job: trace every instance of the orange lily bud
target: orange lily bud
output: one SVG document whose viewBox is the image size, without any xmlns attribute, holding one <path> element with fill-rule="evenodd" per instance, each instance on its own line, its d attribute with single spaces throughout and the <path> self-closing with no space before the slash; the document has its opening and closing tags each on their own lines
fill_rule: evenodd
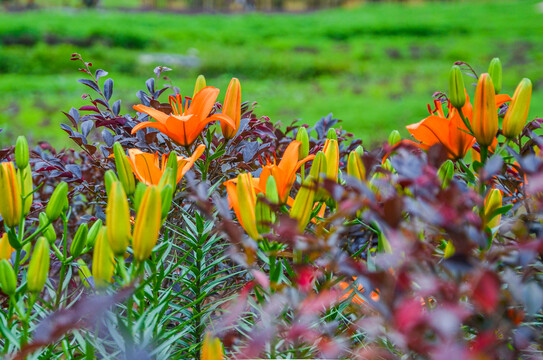
<svg viewBox="0 0 543 360">
<path fill-rule="evenodd" d="M 113 253 L 117 256 L 121 256 L 126 252 L 131 236 L 130 213 L 127 199 L 122 186 L 121 182 L 113 182 L 110 193 L 106 210 L 107 237 Z"/>
<path fill-rule="evenodd" d="M 253 179 L 251 173 L 245 173 L 243 174 L 239 174 L 237 178 L 237 185 L 236 187 L 237 199 L 239 203 L 239 212 L 240 218 L 238 219 L 249 236 L 255 240 L 259 238 L 259 234 L 257 228 L 255 211 L 256 199 L 256 194 L 253 185 Z"/>
<path fill-rule="evenodd" d="M 19 186 L 21 193 L 24 198 L 23 203 L 23 215 L 26 216 L 29 212 L 32 205 L 33 199 L 33 182 L 31 168 L 28 164 L 25 168 L 18 168 L 17 173 L 19 182 Z"/>
<path fill-rule="evenodd" d="M 25 136 L 19 136 L 17 139 L 15 147 L 15 158 L 16 164 L 19 169 L 23 169 L 27 167 L 29 163 L 29 150 L 27 141 Z"/>
<path fill-rule="evenodd" d="M 0 260 L 4 259 L 6 260 L 10 260 L 12 254 L 15 250 L 14 249 L 11 245 L 8 238 L 8 234 L 4 233 L 0 239 Z"/>
<path fill-rule="evenodd" d="M 76 258 L 80 256 L 85 248 L 87 244 L 88 229 L 88 225 L 85 223 L 81 224 L 75 234 L 70 247 L 70 254 Z"/>
<path fill-rule="evenodd" d="M 239 129 L 241 116 L 241 88 L 239 80 L 236 78 L 232 78 L 229 85 L 226 93 L 222 110 L 222 113 L 232 119 L 236 127 L 232 127 L 226 122 L 221 120 L 221 127 L 223 135 L 226 139 L 230 139 L 234 137 Z"/>
<path fill-rule="evenodd" d="M 348 175 L 356 178 L 360 181 L 364 181 L 366 177 L 366 170 L 363 162 L 361 158 L 356 151 L 351 151 L 348 157 L 347 170 Z"/>
<path fill-rule="evenodd" d="M 42 291 L 48 276 L 50 261 L 50 248 L 49 243 L 45 237 L 39 237 L 35 245 L 28 268 L 27 277 L 27 288 L 30 292 L 34 292 L 38 293 Z"/>
<path fill-rule="evenodd" d="M 502 192 L 498 189 L 491 189 L 485 198 L 484 205 L 484 209 L 483 213 L 484 219 L 490 229 L 494 228 L 494 227 L 498 226 L 501 220 L 501 215 L 494 215 L 495 211 L 502 207 Z"/>
<path fill-rule="evenodd" d="M 398 130 L 393 130 L 389 135 L 388 140 L 388 144 L 391 146 L 395 145 L 401 141 L 401 136 Z"/>
<path fill-rule="evenodd" d="M 136 219 L 134 230 L 133 245 L 132 243 L 134 257 L 137 261 L 142 262 L 149 258 L 153 249 L 157 242 L 162 221 L 161 210 L 162 206 L 161 201 L 161 195 L 157 186 L 149 186 L 146 191 L 141 202 Z"/>
<path fill-rule="evenodd" d="M 111 282 L 115 267 L 114 255 L 107 238 L 107 227 L 102 227 L 99 232 L 94 247 L 92 269 L 92 274 L 96 287 L 101 288 L 105 287 Z"/>
<path fill-rule="evenodd" d="M 224 360 L 224 353 L 221 341 L 217 338 L 212 336 L 208 331 L 205 335 L 202 346 L 201 351 L 200 360 Z"/>
<path fill-rule="evenodd" d="M 312 176 L 310 174 L 306 179 L 295 198 L 293 205 L 290 212 L 290 217 L 298 220 L 298 227 L 300 232 L 303 232 L 308 223 L 310 219 L 313 208 L 315 196 L 315 190 Z"/>
<path fill-rule="evenodd" d="M 103 224 L 102 220 L 98 219 L 91 227 L 88 232 L 87 237 L 87 245 L 90 249 L 91 248 L 93 247 L 95 243 L 99 233 L 101 231 Z"/>
<path fill-rule="evenodd" d="M 83 259 L 78 259 L 77 261 L 77 265 L 79 276 L 82 281 L 83 285 L 88 288 L 92 287 L 91 286 L 89 282 L 90 278 L 91 279 L 92 275 L 88 267 Z"/>
<path fill-rule="evenodd" d="M 197 93 L 206 87 L 206 80 L 204 76 L 205 75 L 200 74 L 197 78 L 195 84 L 195 86 L 193 94 L 193 99 Z"/>
<path fill-rule="evenodd" d="M 299 160 L 303 159 L 309 155 L 309 138 L 306 127 L 300 127 L 298 130 L 296 137 L 296 140 L 300 142 L 301 144 L 298 150 L 299 150 Z"/>
<path fill-rule="evenodd" d="M 472 126 L 474 135 L 479 145 L 486 147 L 490 146 L 493 142 L 498 130 L 498 117 L 495 96 L 494 86 L 490 74 L 484 73 L 479 78 L 475 93 L 473 111 Z"/>
<path fill-rule="evenodd" d="M 116 142 L 113 147 L 116 166 L 118 177 L 127 195 L 132 195 L 135 191 L 135 181 L 130 164 L 128 157 L 125 155 L 125 151 L 120 143 Z"/>
<path fill-rule="evenodd" d="M 0 259 L 0 289 L 6 294 L 11 296 L 16 292 L 17 284 L 17 278 L 13 268 L 10 262 L 5 259 Z"/>
<path fill-rule="evenodd" d="M 58 184 L 50 198 L 49 203 L 48 203 L 45 211 L 47 216 L 51 222 L 55 221 L 68 206 L 68 201 L 67 197 L 68 191 L 68 186 L 66 182 L 62 182 Z"/>
<path fill-rule="evenodd" d="M 6 226 L 10 227 L 14 227 L 18 225 L 21 219 L 22 213 L 22 205 L 23 207 L 19 184 L 17 180 L 15 168 L 12 162 L 5 162 L 0 164 L 0 214 L 2 217 Z"/>
<path fill-rule="evenodd" d="M 506 114 L 503 121 L 503 135 L 510 139 L 519 136 L 525 125 L 528 116 L 532 91 L 532 84 L 530 80 L 524 77 L 519 84 L 516 89 Z"/>
<path fill-rule="evenodd" d="M 46 214 L 46 213 L 43 212 L 39 214 L 39 223 L 40 227 L 44 227 L 45 226 L 44 230 L 42 231 L 42 235 L 51 243 L 55 241 L 56 239 L 56 233 L 53 226 L 50 221 Z"/>
<path fill-rule="evenodd" d="M 339 168 L 339 149 L 337 140 L 331 139 L 327 139 L 324 146 L 323 150 L 326 160 L 326 172 L 327 178 L 337 181 L 338 174 Z"/>
<path fill-rule="evenodd" d="M 452 106 L 458 109 L 462 108 L 466 102 L 465 87 L 461 70 L 459 66 L 453 65 L 449 73 L 449 99 Z"/>
<path fill-rule="evenodd" d="M 488 72 L 493 82 L 496 95 L 500 93 L 502 85 L 502 66 L 499 58 L 493 58 L 490 63 L 489 67 Z"/>
</svg>

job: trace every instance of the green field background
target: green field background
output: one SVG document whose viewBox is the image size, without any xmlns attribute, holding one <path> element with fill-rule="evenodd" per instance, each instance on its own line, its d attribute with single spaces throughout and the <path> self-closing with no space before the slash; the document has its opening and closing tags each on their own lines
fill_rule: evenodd
<svg viewBox="0 0 543 360">
<path fill-rule="evenodd" d="M 406 137 L 405 125 L 418 121 L 425 116 L 434 91 L 447 91 L 448 70 L 454 61 L 461 60 L 470 63 L 478 73 L 485 72 L 491 57 L 501 57 L 504 70 L 503 92 L 512 94 L 521 77 L 530 77 L 535 85 L 530 117 L 543 116 L 543 7 L 539 1 L 463 1 L 459 2 L 431 2 L 411 4 L 373 3 L 351 8 L 324 10 L 310 13 L 191 14 L 106 9 L 46 9 L 23 12 L 4 12 L 0 14 L 0 126 L 0 145 L 10 144 L 16 135 L 25 134 L 33 140 L 48 140 L 59 146 L 68 145 L 58 124 L 65 121 L 60 111 L 85 105 L 80 95 L 88 90 L 75 80 L 85 75 L 76 71 L 80 64 L 68 61 L 71 53 L 78 52 L 96 68 L 104 68 L 115 81 L 113 99 L 123 99 L 122 112 L 134 112 L 130 107 L 138 102 L 136 91 L 143 88 L 155 65 L 164 65 L 174 69 L 167 74 L 183 94 L 191 95 L 195 78 L 200 72 L 208 78 L 208 84 L 221 88 L 221 102 L 230 77 L 240 77 L 244 101 L 258 101 L 257 113 L 286 124 L 295 119 L 311 124 L 330 113 L 342 120 L 343 128 L 361 137 L 368 146 L 379 144 L 392 129 L 399 129 Z"/>
</svg>

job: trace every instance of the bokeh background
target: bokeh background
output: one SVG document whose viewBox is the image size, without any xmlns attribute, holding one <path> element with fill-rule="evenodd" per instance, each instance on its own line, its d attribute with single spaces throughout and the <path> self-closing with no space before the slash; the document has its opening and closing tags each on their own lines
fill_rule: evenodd
<svg viewBox="0 0 543 360">
<path fill-rule="evenodd" d="M 197 74 L 205 74 L 208 84 L 222 88 L 221 101 L 230 77 L 241 78 L 243 101 L 258 101 L 257 114 L 288 124 L 295 119 L 311 124 L 330 113 L 341 120 L 344 128 L 362 138 L 368 147 L 382 142 L 392 129 L 398 129 L 406 136 L 405 126 L 424 118 L 435 91 L 447 91 L 448 71 L 453 62 L 460 60 L 470 63 L 478 73 L 485 72 L 492 57 L 501 57 L 504 70 L 504 92 L 512 94 L 521 77 L 530 77 L 535 85 L 530 118 L 543 115 L 543 4 L 539 1 L 416 1 L 274 0 L 82 0 L 32 0 L 21 2 L 3 0 L 0 6 L 0 110 L 0 146 L 10 144 L 16 135 L 25 134 L 33 141 L 48 140 L 59 146 L 68 145 L 58 124 L 66 120 L 60 111 L 85 105 L 80 95 L 88 90 L 75 80 L 85 75 L 77 71 L 79 63 L 69 61 L 71 53 L 78 52 L 96 68 L 104 68 L 115 81 L 113 99 L 122 98 L 122 112 L 133 111 L 130 107 L 138 102 L 136 92 L 144 87 L 155 66 L 162 65 L 174 69 L 166 75 L 190 97 Z"/>
</svg>

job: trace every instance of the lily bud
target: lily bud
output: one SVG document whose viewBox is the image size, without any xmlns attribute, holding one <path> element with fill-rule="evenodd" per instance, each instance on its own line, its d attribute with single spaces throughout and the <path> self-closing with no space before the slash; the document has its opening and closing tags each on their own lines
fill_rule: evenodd
<svg viewBox="0 0 543 360">
<path fill-rule="evenodd" d="M 499 94 L 501 90 L 502 84 L 502 66 L 499 58 L 493 58 L 490 63 L 488 71 L 489 74 L 492 79 L 495 91 L 495 94 Z"/>
<path fill-rule="evenodd" d="M 75 234 L 70 247 L 70 254 L 76 258 L 80 256 L 85 248 L 87 244 L 88 229 L 88 225 L 85 223 L 81 224 Z"/>
<path fill-rule="evenodd" d="M 113 252 L 116 256 L 122 255 L 126 252 L 131 236 L 130 212 L 126 196 L 120 182 L 115 182 L 112 185 L 106 211 L 107 237 Z"/>
<path fill-rule="evenodd" d="M 334 128 L 330 128 L 327 133 L 327 139 L 332 140 L 336 140 L 337 142 L 337 134 L 335 129 Z"/>
<path fill-rule="evenodd" d="M 484 73 L 479 78 L 475 93 L 472 122 L 473 133 L 479 145 L 486 147 L 490 146 L 493 142 L 496 136 L 498 129 L 498 118 L 495 97 L 495 92 L 493 83 L 491 78 L 488 73 Z"/>
<path fill-rule="evenodd" d="M 30 261 L 27 274 L 27 289 L 31 292 L 40 293 L 43 289 L 48 276 L 50 261 L 50 248 L 49 243 L 45 237 L 39 237 L 35 245 Z"/>
<path fill-rule="evenodd" d="M 87 245 L 90 249 L 91 248 L 93 247 L 95 243 L 99 233 L 103 225 L 103 224 L 102 220 L 98 219 L 91 227 L 88 232 L 87 237 Z"/>
<path fill-rule="evenodd" d="M 224 353 L 221 341 L 217 338 L 212 336 L 208 331 L 205 335 L 201 349 L 201 353 L 200 358 L 202 360 L 224 360 Z"/>
<path fill-rule="evenodd" d="M 483 213 L 484 219 L 487 224 L 487 226 L 491 229 L 499 225 L 501 219 L 501 215 L 493 216 L 493 213 L 498 209 L 502 207 L 502 192 L 498 189 L 491 189 L 485 198 L 484 203 L 484 209 Z"/>
<path fill-rule="evenodd" d="M 266 197 L 270 203 L 274 204 L 278 204 L 280 201 L 279 194 L 277 189 L 277 185 L 275 179 L 273 175 L 270 175 L 267 180 L 266 185 Z"/>
<path fill-rule="evenodd" d="M 91 282 L 92 275 L 88 267 L 83 259 L 78 259 L 77 261 L 77 265 L 79 276 L 82 282 L 85 287 L 89 288 L 91 287 L 90 280 Z"/>
<path fill-rule="evenodd" d="M 197 78 L 192 98 L 201 90 L 206 87 L 206 80 L 204 76 L 205 75 L 199 75 Z"/>
<path fill-rule="evenodd" d="M 269 233 L 270 229 L 270 224 L 273 224 L 275 221 L 275 215 L 266 200 L 266 196 L 260 192 L 257 197 L 255 208 L 255 215 L 257 230 L 259 234 L 264 234 Z"/>
<path fill-rule="evenodd" d="M 0 259 L 0 289 L 7 295 L 12 295 L 16 292 L 17 286 L 17 278 L 13 268 L 10 262 L 5 259 Z"/>
<path fill-rule="evenodd" d="M 364 150 L 363 146 L 360 145 L 356 147 L 354 151 L 361 157 L 364 155 Z"/>
<path fill-rule="evenodd" d="M 388 144 L 391 146 L 395 145 L 401 141 L 401 136 L 398 130 L 393 130 L 389 135 L 388 140 Z"/>
<path fill-rule="evenodd" d="M 164 220 L 167 216 L 171 208 L 172 201 L 173 197 L 173 190 L 171 185 L 167 184 L 161 191 L 160 193 L 161 201 L 161 218 Z"/>
<path fill-rule="evenodd" d="M 43 212 L 39 214 L 39 223 L 40 227 L 46 226 L 42 232 L 42 235 L 51 243 L 55 241 L 57 236 L 54 228 L 46 214 L 46 213 Z M 47 226 L 45 225 L 48 224 Z"/>
<path fill-rule="evenodd" d="M 16 164 L 19 169 L 23 169 L 27 167 L 29 163 L 29 150 L 27 141 L 25 136 L 19 136 L 17 139 L 15 147 L 15 160 Z"/>
<path fill-rule="evenodd" d="M 168 184 L 172 186 L 172 188 L 177 185 L 177 180 L 176 182 L 177 177 L 177 173 L 171 168 L 167 167 L 162 175 L 162 176 L 158 184 L 158 189 L 162 189 Z"/>
<path fill-rule="evenodd" d="M 250 237 L 256 240 L 260 237 L 257 229 L 255 212 L 256 196 L 253 186 L 253 179 L 251 173 L 245 173 L 243 174 L 239 174 L 237 178 L 237 184 L 236 189 L 240 212 L 240 219 L 238 219 L 245 230 Z"/>
<path fill-rule="evenodd" d="M 444 251 L 443 258 L 447 259 L 454 255 L 456 249 L 455 249 L 454 245 L 450 239 L 449 241 L 447 241 Z"/>
<path fill-rule="evenodd" d="M 133 245 L 132 243 L 134 257 L 137 261 L 142 262 L 149 258 L 153 249 L 157 242 L 162 221 L 161 212 L 162 205 L 161 202 L 161 195 L 157 186 L 149 186 L 144 195 L 137 214 L 134 230 Z"/>
<path fill-rule="evenodd" d="M 503 135 L 510 139 L 517 137 L 522 131 L 526 123 L 529 111 L 532 91 L 532 84 L 530 80 L 524 77 L 519 84 L 516 89 L 506 114 L 503 121 Z"/>
<path fill-rule="evenodd" d="M 113 170 L 107 170 L 104 175 L 104 181 L 106 190 L 106 194 L 109 196 L 111 189 L 112 184 L 119 181 L 118 177 L 117 176 Z"/>
<path fill-rule="evenodd" d="M 325 176 L 326 178 L 327 161 L 323 151 L 318 151 L 314 159 L 310 170 L 309 175 L 313 180 L 315 184 L 320 184 Z M 327 197 L 325 189 L 318 189 L 316 196 L 315 201 L 321 201 Z"/>
<path fill-rule="evenodd" d="M 441 181 L 441 187 L 444 189 L 448 187 L 454 175 L 454 163 L 450 160 L 448 160 L 442 164 L 439 169 L 437 174 L 439 178 Z"/>
<path fill-rule="evenodd" d="M 19 182 L 19 186 L 21 193 L 24 198 L 23 205 L 23 215 L 26 216 L 29 212 L 32 205 L 33 199 L 33 182 L 31 168 L 29 164 L 24 168 L 19 168 L 17 171 L 17 177 Z"/>
<path fill-rule="evenodd" d="M 50 221 L 52 222 L 58 219 L 64 209 L 67 208 L 68 204 L 67 193 L 68 195 L 68 186 L 66 182 L 62 182 L 58 184 L 50 198 L 49 202 L 46 208 L 46 214 Z"/>
<path fill-rule="evenodd" d="M 298 130 L 296 138 L 297 141 L 300 141 L 301 144 L 299 148 L 298 147 L 299 155 L 298 157 L 300 161 L 309 155 L 309 139 L 307 131 L 308 130 L 304 127 L 300 127 Z"/>
<path fill-rule="evenodd" d="M 461 70 L 459 66 L 453 65 L 449 73 L 449 99 L 452 106 L 458 109 L 460 109 L 465 105 L 466 101 L 465 87 Z"/>
<path fill-rule="evenodd" d="M 6 260 L 10 260 L 12 254 L 15 250 L 11 245 L 8 238 L 8 234 L 4 233 L 0 239 L 0 260 L 4 259 Z"/>
<path fill-rule="evenodd" d="M 22 247 L 22 255 L 23 255 L 20 261 L 20 264 L 23 264 L 29 259 L 30 255 L 31 247 L 31 243 L 29 242 Z"/>
<path fill-rule="evenodd" d="M 93 254 L 92 273 L 95 284 L 97 288 L 107 287 L 107 285 L 111 283 L 113 274 L 114 274 L 115 264 L 114 255 L 107 238 L 107 227 L 102 227 L 98 234 L 94 248 Z"/>
<path fill-rule="evenodd" d="M 347 175 L 354 177 L 360 181 L 364 181 L 366 178 L 366 170 L 363 162 L 360 156 L 355 151 L 351 151 L 348 157 L 347 170 Z"/>
<path fill-rule="evenodd" d="M 6 226 L 10 227 L 14 227 L 18 225 L 21 219 L 22 213 L 22 203 L 21 194 L 18 181 L 17 180 L 15 168 L 12 162 L 5 162 L 0 164 L 0 214 L 2 217 Z"/>
<path fill-rule="evenodd" d="M 241 86 L 239 80 L 236 78 L 232 78 L 227 89 L 222 110 L 222 114 L 223 114 L 231 118 L 235 125 L 235 128 L 230 127 L 232 126 L 227 125 L 225 121 L 221 121 L 221 127 L 223 135 L 227 140 L 232 138 L 236 135 L 240 125 L 241 115 Z"/>
<path fill-rule="evenodd" d="M 324 145 L 323 151 L 326 159 L 326 172 L 327 178 L 337 181 L 339 168 L 339 149 L 337 140 L 331 139 L 327 139 Z"/>
<path fill-rule="evenodd" d="M 293 205 L 290 211 L 290 217 L 298 220 L 298 228 L 300 232 L 303 232 L 307 225 L 310 219 L 313 208 L 315 196 L 315 190 L 313 180 L 310 174 L 304 182 L 298 193 L 295 198 Z"/>
<path fill-rule="evenodd" d="M 147 184 L 146 186 L 145 183 L 141 182 L 140 181 L 136 187 L 136 190 L 134 196 L 134 203 L 135 211 L 137 212 L 142 199 L 145 192 L 147 188 Z"/>
<path fill-rule="evenodd" d="M 129 160 L 125 153 L 123 148 L 121 144 L 116 142 L 113 147 L 116 167 L 119 180 L 123 186 L 124 190 L 127 195 L 132 195 L 135 191 L 135 180 Z"/>
<path fill-rule="evenodd" d="M 177 184 L 178 164 L 178 157 L 176 152 L 172 151 L 168 156 L 168 158 L 166 166 L 167 168 L 171 168 L 173 172 L 172 179 L 170 182 L 174 188 L 175 188 Z"/>
</svg>

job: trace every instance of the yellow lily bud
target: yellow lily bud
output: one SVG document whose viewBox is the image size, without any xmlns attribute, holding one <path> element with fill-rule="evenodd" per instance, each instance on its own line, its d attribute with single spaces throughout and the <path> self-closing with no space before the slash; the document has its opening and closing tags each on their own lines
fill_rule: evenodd
<svg viewBox="0 0 543 360">
<path fill-rule="evenodd" d="M 331 139 L 327 139 L 324 146 L 323 150 L 326 160 L 326 172 L 327 178 L 337 181 L 339 168 L 339 149 L 337 140 Z"/>
<path fill-rule="evenodd" d="M 337 142 L 337 134 L 335 129 L 334 128 L 330 128 L 327 133 L 327 139 L 332 140 L 336 140 Z"/>
<path fill-rule="evenodd" d="M 4 233 L 0 239 L 0 260 L 4 259 L 6 260 L 10 260 L 12 254 L 15 250 L 11 245 L 8 238 L 8 234 Z"/>
<path fill-rule="evenodd" d="M 236 78 L 232 78 L 227 89 L 222 110 L 222 114 L 226 115 L 232 119 L 235 125 L 235 128 L 230 127 L 232 126 L 227 125 L 225 121 L 221 121 L 221 127 L 223 135 L 227 140 L 232 138 L 236 135 L 240 125 L 241 115 L 241 86 L 239 80 Z"/>
<path fill-rule="evenodd" d="M 203 360 L 224 360 L 224 353 L 221 341 L 217 338 L 213 337 L 208 331 L 204 337 L 203 343 L 202 345 L 200 359 Z"/>
<path fill-rule="evenodd" d="M 89 248 L 93 247 L 96 241 L 98 235 L 103 225 L 103 224 L 102 220 L 98 219 L 91 227 L 88 232 L 87 237 L 87 244 Z"/>
<path fill-rule="evenodd" d="M 114 182 L 111 187 L 111 189 L 106 211 L 107 237 L 113 253 L 117 256 L 123 255 L 126 251 L 131 237 L 130 213 L 127 199 L 122 186 L 120 182 Z"/>
<path fill-rule="evenodd" d="M 70 254 L 76 258 L 80 256 L 85 248 L 87 244 L 88 229 L 88 225 L 85 223 L 81 224 L 75 234 L 70 247 Z"/>
<path fill-rule="evenodd" d="M 249 236 L 255 240 L 259 238 L 259 234 L 257 229 L 255 212 L 256 196 L 253 186 L 253 179 L 251 173 L 245 173 L 243 174 L 239 174 L 237 178 L 237 184 L 236 189 L 240 212 L 241 219 L 238 219 Z"/>
<path fill-rule="evenodd" d="M 119 181 L 118 177 L 117 176 L 113 170 L 107 170 L 104 175 L 104 181 L 106 190 L 106 194 L 109 196 L 111 189 L 112 184 Z"/>
<path fill-rule="evenodd" d="M 363 162 L 361 158 L 356 151 L 351 151 L 348 157 L 347 170 L 347 175 L 354 177 L 360 181 L 365 181 L 366 175 L 366 170 Z"/>
<path fill-rule="evenodd" d="M 77 261 L 77 265 L 79 276 L 80 277 L 82 282 L 85 287 L 89 288 L 91 287 L 90 282 L 89 282 L 92 277 L 92 275 L 88 267 L 83 259 L 78 259 Z"/>
<path fill-rule="evenodd" d="M 23 205 L 23 214 L 25 217 L 29 213 L 33 200 L 33 182 L 31 168 L 28 164 L 22 171 L 20 167 L 17 171 L 17 177 L 19 181 L 19 187 L 24 198 Z"/>
<path fill-rule="evenodd" d="M 299 153 L 298 159 L 301 160 L 305 158 L 309 155 L 309 138 L 306 127 L 300 127 L 298 130 L 296 137 L 296 141 L 300 141 L 301 145 L 298 149 Z"/>
<path fill-rule="evenodd" d="M 528 116 L 532 91 L 532 84 L 530 80 L 524 77 L 519 84 L 516 89 L 506 114 L 503 121 L 503 135 L 510 139 L 517 137 L 522 131 L 525 125 Z"/>
<path fill-rule="evenodd" d="M 466 100 L 465 87 L 461 70 L 459 66 L 453 65 L 449 73 L 449 99 L 452 106 L 460 110 L 465 104 Z"/>
<path fill-rule="evenodd" d="M 206 87 L 206 80 L 204 76 L 205 75 L 199 75 L 195 83 L 195 86 L 192 99 L 193 98 L 194 100 L 195 95 L 204 88 Z"/>
<path fill-rule="evenodd" d="M 447 241 L 444 251 L 444 253 L 443 258 L 447 259 L 454 255 L 456 249 L 455 248 L 451 240 Z"/>
<path fill-rule="evenodd" d="M 488 227 L 491 229 L 499 225 L 501 220 L 501 215 L 497 215 L 492 217 L 493 213 L 498 209 L 502 207 L 502 192 L 497 189 L 491 189 L 485 198 L 483 215 Z"/>
<path fill-rule="evenodd" d="M 125 153 L 123 148 L 120 143 L 116 142 L 113 147 L 116 166 L 119 181 L 120 181 L 127 195 L 132 195 L 135 191 L 135 180 L 129 160 Z"/>
<path fill-rule="evenodd" d="M 490 146 L 493 142 L 498 130 L 498 117 L 495 98 L 495 92 L 492 80 L 489 74 L 483 73 L 479 78 L 475 93 L 472 122 L 472 127 L 474 135 L 479 145 L 486 147 Z"/>
<path fill-rule="evenodd" d="M 167 184 L 161 191 L 160 194 L 162 207 L 161 205 L 161 218 L 164 220 L 167 216 L 171 208 L 172 201 L 173 197 L 173 190 L 171 185 Z"/>
<path fill-rule="evenodd" d="M 310 219 L 313 208 L 315 196 L 315 191 L 313 179 L 310 174 L 303 184 L 295 198 L 293 205 L 290 211 L 290 217 L 298 220 L 298 227 L 300 232 L 303 232 Z"/>
<path fill-rule="evenodd" d="M 490 63 L 488 71 L 489 74 L 492 79 L 494 85 L 495 93 L 498 94 L 500 93 L 502 85 L 502 68 L 501 63 L 499 58 L 493 58 Z"/>
<path fill-rule="evenodd" d="M 161 195 L 157 186 L 149 186 L 146 191 L 141 202 L 135 222 L 133 244 L 132 243 L 134 257 L 137 261 L 142 262 L 149 258 L 153 249 L 157 242 L 162 221 L 161 212 Z"/>
<path fill-rule="evenodd" d="M 115 265 L 114 255 L 107 238 L 107 227 L 102 227 L 100 230 L 95 243 L 93 254 L 92 275 L 97 288 L 101 288 L 105 287 L 112 282 L 112 277 L 114 273 Z"/>
<path fill-rule="evenodd" d="M 454 173 L 454 163 L 450 160 L 448 160 L 442 164 L 439 169 L 437 174 L 439 178 L 441 181 L 441 186 L 444 190 L 449 185 L 451 180 L 453 179 Z"/>
<path fill-rule="evenodd" d="M 50 248 L 49 243 L 45 237 L 39 237 L 35 245 L 30 261 L 27 274 L 27 289 L 31 292 L 40 293 L 43 289 L 48 276 L 50 261 Z"/>
<path fill-rule="evenodd" d="M 18 225 L 21 219 L 23 205 L 18 181 L 17 180 L 15 168 L 12 162 L 5 162 L 0 164 L 0 214 L 2 217 L 6 226 L 10 227 L 14 227 Z"/>
<path fill-rule="evenodd" d="M 67 193 L 68 195 L 68 186 L 66 182 L 62 182 L 58 184 L 50 198 L 49 202 L 46 208 L 46 214 L 50 221 L 52 222 L 59 218 L 61 212 L 67 208 L 68 204 Z"/>
<path fill-rule="evenodd" d="M 17 286 L 17 278 L 13 268 L 10 262 L 5 259 L 0 259 L 0 289 L 7 295 L 12 295 L 16 292 Z"/>
<path fill-rule="evenodd" d="M 46 214 L 46 213 L 43 212 L 39 214 L 39 223 L 40 227 L 46 226 L 45 227 L 43 231 L 42 230 L 42 235 L 51 243 L 55 241 L 56 239 L 56 233 L 54 228 Z M 48 224 L 47 226 L 44 225 Z"/>
<path fill-rule="evenodd" d="M 388 140 L 388 144 L 392 146 L 395 145 L 401 141 L 401 136 L 398 130 L 393 130 L 389 135 Z"/>
<path fill-rule="evenodd" d="M 27 167 L 29 163 L 29 150 L 27 141 L 25 136 L 19 136 L 17 139 L 15 147 L 15 160 L 16 164 L 19 169 L 23 169 Z"/>
</svg>

